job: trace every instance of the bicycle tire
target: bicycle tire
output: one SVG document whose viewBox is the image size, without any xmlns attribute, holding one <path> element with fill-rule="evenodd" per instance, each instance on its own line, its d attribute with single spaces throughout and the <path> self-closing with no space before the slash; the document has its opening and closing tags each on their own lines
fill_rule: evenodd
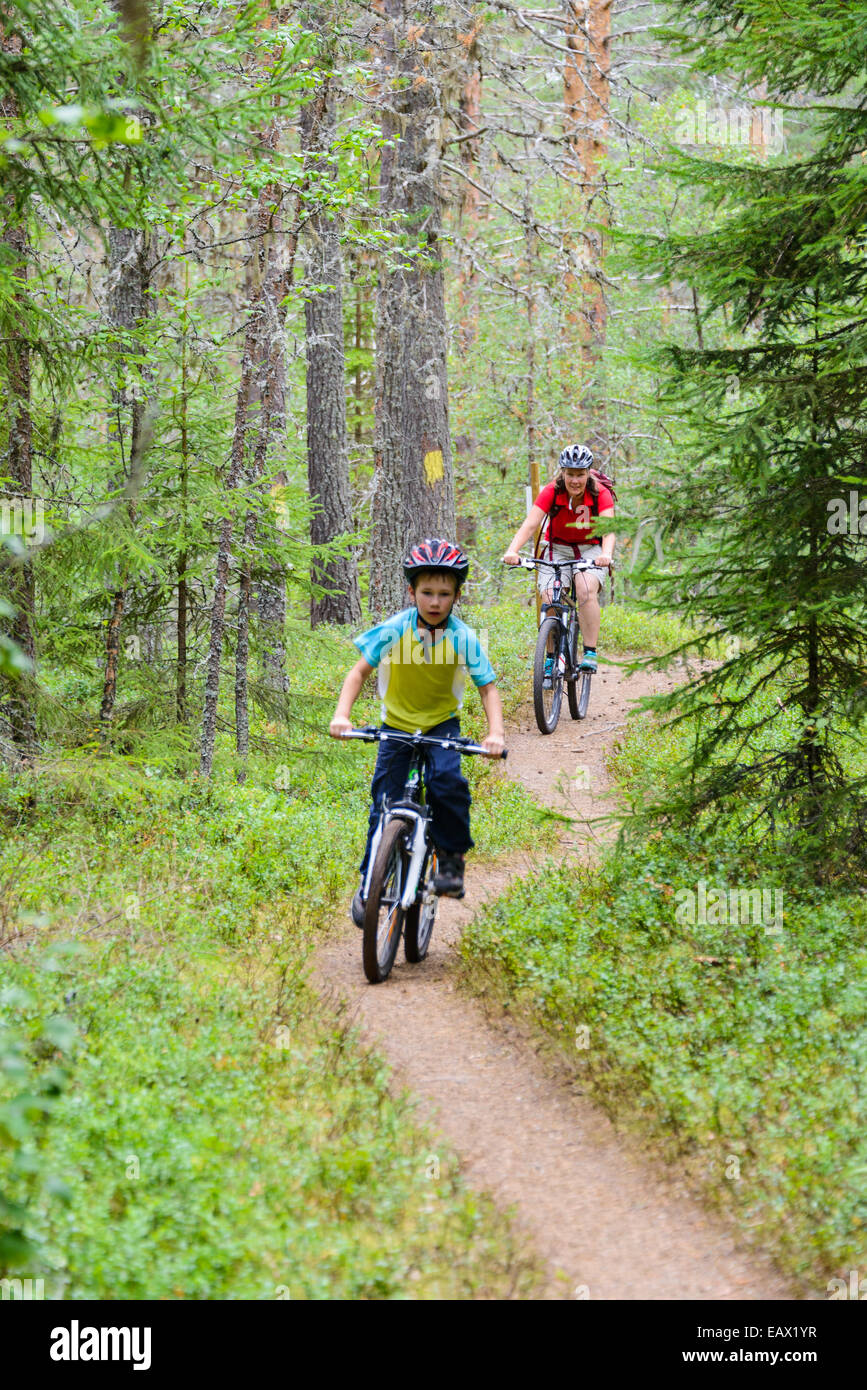
<svg viewBox="0 0 867 1390">
<path fill-rule="evenodd" d="M 580 678 L 580 689 L 578 697 L 578 711 L 577 718 L 583 720 L 586 715 L 589 702 L 592 674 L 588 672 L 583 672 Z"/>
<path fill-rule="evenodd" d="M 580 710 L 580 703 L 579 686 L 583 689 L 582 684 L 582 678 L 579 676 L 572 680 L 567 680 L 567 696 L 570 715 L 574 721 L 584 717 Z M 570 669 L 574 671 L 578 663 L 578 646 L 579 628 L 577 617 L 573 617 L 570 636 L 568 657 Z"/>
<path fill-rule="evenodd" d="M 383 982 L 391 971 L 398 949 L 405 912 L 399 904 L 403 889 L 406 859 L 405 846 L 408 829 L 407 823 L 396 816 L 386 822 L 372 870 L 364 917 L 362 950 L 364 972 L 370 984 Z M 386 920 L 381 922 L 382 897 L 386 899 Z"/>
<path fill-rule="evenodd" d="M 411 963 L 420 963 L 427 955 L 432 935 L 439 898 L 433 891 L 433 878 L 436 872 L 436 851 L 431 849 L 420 877 L 419 893 L 406 914 L 404 925 L 404 948 L 406 960 Z"/>
<path fill-rule="evenodd" d="M 560 648 L 560 623 L 557 617 L 546 617 L 540 625 L 534 660 L 533 689 L 534 709 L 537 725 L 543 734 L 553 734 L 559 720 L 562 698 L 562 675 L 558 669 L 557 659 Z M 552 677 L 552 688 L 546 691 L 543 687 L 545 660 L 548 655 L 554 656 L 554 669 Z M 548 639 L 553 634 L 555 639 L 553 652 L 548 652 Z"/>
</svg>

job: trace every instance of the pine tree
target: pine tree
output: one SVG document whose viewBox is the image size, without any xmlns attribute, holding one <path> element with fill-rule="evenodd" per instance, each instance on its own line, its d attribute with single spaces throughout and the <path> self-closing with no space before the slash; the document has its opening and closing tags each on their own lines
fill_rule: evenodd
<svg viewBox="0 0 867 1390">
<path fill-rule="evenodd" d="M 414 541 L 425 536 L 454 535 L 455 513 L 447 393 L 447 337 L 441 243 L 441 149 L 444 99 L 442 77 L 444 40 L 427 13 L 401 0 L 385 0 L 386 28 L 382 115 L 385 140 L 380 167 L 380 202 L 383 211 L 402 220 L 402 238 L 381 274 L 377 303 L 377 371 L 372 556 L 370 587 L 370 610 L 377 615 L 401 605 L 405 592 L 401 561 Z"/>
<path fill-rule="evenodd" d="M 353 530 L 346 422 L 346 382 L 343 328 L 343 286 L 339 222 L 335 213 L 322 206 L 323 198 L 315 186 L 336 182 L 336 162 L 329 152 L 336 132 L 335 74 L 324 75 L 324 101 L 307 102 L 301 112 L 302 139 L 311 183 L 307 229 L 310 292 L 305 302 L 308 478 L 312 505 L 311 542 L 317 547 Z M 357 623 L 362 616 L 355 555 L 337 557 L 316 565 L 311 576 L 324 592 L 311 600 L 311 626 L 324 622 Z M 326 24 L 320 15 L 317 28 L 325 35 Z M 321 62 L 326 56 L 324 41 Z"/>
<path fill-rule="evenodd" d="M 727 658 L 665 703 L 700 719 L 688 775 L 662 809 L 688 820 L 707 807 L 730 809 L 745 797 L 747 818 L 808 857 L 820 873 L 867 868 L 867 782 L 853 758 L 867 707 L 867 640 L 865 600 L 867 526 L 857 522 L 857 499 L 867 497 L 867 271 L 863 230 L 867 213 L 867 121 L 863 48 L 867 4 L 793 0 L 774 8 L 754 0 L 684 0 L 672 8 L 688 27 L 668 32 L 704 73 L 734 69 L 752 90 L 767 82 L 768 102 L 783 105 L 801 89 L 812 93 L 809 107 L 797 109 L 800 131 L 794 153 L 774 160 L 717 160 L 681 151 L 669 169 L 684 185 L 701 187 L 720 213 L 711 232 L 644 243 L 641 259 L 695 290 L 703 307 L 705 349 L 669 345 L 658 358 L 666 374 L 666 409 L 679 409 L 691 431 L 689 447 L 669 470 L 663 489 L 670 536 L 688 539 L 658 585 L 657 602 L 701 626 L 707 640 L 728 633 Z"/>
<path fill-rule="evenodd" d="M 10 193 L 2 202 L 0 238 L 0 258 L 11 283 L 5 352 L 8 393 L 5 400 L 8 423 L 7 463 L 0 470 L 8 475 L 14 504 L 22 508 L 32 500 L 31 354 L 27 336 L 25 311 L 28 263 L 31 253 L 25 212 Z M 20 555 L 9 576 L 9 614 L 12 618 L 9 648 L 18 654 L 17 669 L 11 670 L 4 681 L 5 705 L 12 741 L 21 754 L 32 751 L 36 738 L 36 726 L 28 672 L 35 660 L 34 616 L 35 594 L 32 562 Z M 13 91 L 0 96 L 0 120 L 7 126 L 18 117 L 18 105 Z M 21 53 L 21 36 L 0 36 L 0 48 L 11 60 Z M 5 490 L 0 480 L 0 494 Z M 23 535 L 16 538 L 23 544 Z"/>
</svg>

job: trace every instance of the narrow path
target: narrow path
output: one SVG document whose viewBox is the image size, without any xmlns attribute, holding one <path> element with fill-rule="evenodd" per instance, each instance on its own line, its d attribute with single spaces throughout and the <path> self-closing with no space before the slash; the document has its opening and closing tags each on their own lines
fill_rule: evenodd
<svg viewBox="0 0 867 1390">
<path fill-rule="evenodd" d="M 366 1040 L 376 1045 L 392 1065 L 396 1086 L 407 1086 L 459 1157 L 465 1180 L 491 1193 L 501 1207 L 514 1207 L 515 1223 L 548 1266 L 547 1298 L 702 1300 L 793 1298 L 797 1295 L 767 1260 L 741 1248 L 722 1224 L 698 1205 L 677 1179 L 643 1156 L 633 1141 L 620 1137 L 602 1111 L 547 1068 L 510 1021 L 489 1021 L 481 1005 L 457 989 L 455 945 L 462 929 L 486 898 L 499 896 L 511 878 L 532 868 L 530 855 L 491 865 L 468 862 L 466 900 L 441 902 L 429 957 L 419 966 L 405 964 L 402 951 L 387 983 L 369 987 L 361 971 L 360 934 L 347 918 L 318 954 L 314 973 L 322 993 L 342 996 Z M 573 723 L 566 712 L 553 736 L 539 735 L 529 707 L 508 727 L 508 772 L 538 798 L 577 817 L 565 844 L 581 855 L 595 836 L 585 818 L 602 810 L 608 785 L 603 758 L 636 697 L 668 688 L 666 676 L 640 673 L 628 679 L 610 666 L 595 677 L 590 711 L 584 724 Z"/>
</svg>

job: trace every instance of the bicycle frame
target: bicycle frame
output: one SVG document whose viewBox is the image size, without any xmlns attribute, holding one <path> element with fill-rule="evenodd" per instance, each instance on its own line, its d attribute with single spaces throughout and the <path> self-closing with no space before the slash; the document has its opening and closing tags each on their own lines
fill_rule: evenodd
<svg viewBox="0 0 867 1390">
<path fill-rule="evenodd" d="M 553 615 L 559 620 L 561 627 L 561 635 L 559 641 L 559 650 L 554 654 L 560 668 L 561 675 L 566 676 L 566 665 L 570 648 L 570 638 L 573 625 L 578 621 L 576 604 L 574 594 L 574 576 L 566 585 L 562 580 L 559 571 L 560 567 L 557 563 L 551 587 L 552 599 L 547 605 L 543 605 L 542 612 L 550 615 L 553 609 Z M 574 674 L 570 666 L 569 677 Z"/>
<path fill-rule="evenodd" d="M 578 607 L 574 593 L 574 577 L 576 573 L 599 569 L 592 561 L 568 561 L 546 560 L 521 556 L 521 568 L 535 569 L 543 566 L 552 569 L 554 573 L 551 585 L 552 600 L 543 607 L 543 612 L 552 613 L 559 620 L 561 627 L 560 651 L 553 654 L 558 661 L 563 661 L 559 673 L 566 679 L 574 680 L 577 675 L 577 669 L 570 668 L 567 676 L 566 665 L 569 643 L 572 627 L 578 620 Z M 572 570 L 568 583 L 564 582 L 561 571 Z"/>
<path fill-rule="evenodd" d="M 429 836 L 431 812 L 424 799 L 423 771 L 426 759 L 425 746 L 454 747 L 462 753 L 484 754 L 485 750 L 471 740 L 457 736 L 450 738 L 430 738 L 420 734 L 411 734 L 374 728 L 348 731 L 344 736 L 379 742 L 391 740 L 414 745 L 414 751 L 408 769 L 402 799 L 391 804 L 384 802 L 372 841 L 362 893 L 365 898 L 368 894 L 373 867 L 385 825 L 391 817 L 397 816 L 413 826 L 406 877 L 401 896 L 401 909 L 408 910 L 414 902 L 422 869 L 430 842 Z M 505 758 L 505 749 L 501 756 Z"/>
</svg>

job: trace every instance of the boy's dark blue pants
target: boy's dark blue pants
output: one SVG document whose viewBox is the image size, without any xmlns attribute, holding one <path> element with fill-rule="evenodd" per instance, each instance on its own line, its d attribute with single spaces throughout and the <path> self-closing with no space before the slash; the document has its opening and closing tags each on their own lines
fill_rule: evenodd
<svg viewBox="0 0 867 1390">
<path fill-rule="evenodd" d="M 456 749 L 426 748 L 426 765 L 424 774 L 427 800 L 432 812 L 432 837 L 438 849 L 445 853 L 463 853 L 473 846 L 470 830 L 470 792 L 468 784 L 461 771 L 461 757 Z M 362 877 L 366 871 L 371 841 L 378 822 L 384 795 L 392 802 L 401 799 L 413 750 L 409 744 L 397 741 L 380 742 L 371 789 L 372 803 L 366 849 L 360 868 Z M 460 733 L 459 718 L 453 717 L 424 732 L 433 737 L 454 737 Z M 383 723 L 382 728 L 388 732 L 391 727 Z"/>
</svg>

